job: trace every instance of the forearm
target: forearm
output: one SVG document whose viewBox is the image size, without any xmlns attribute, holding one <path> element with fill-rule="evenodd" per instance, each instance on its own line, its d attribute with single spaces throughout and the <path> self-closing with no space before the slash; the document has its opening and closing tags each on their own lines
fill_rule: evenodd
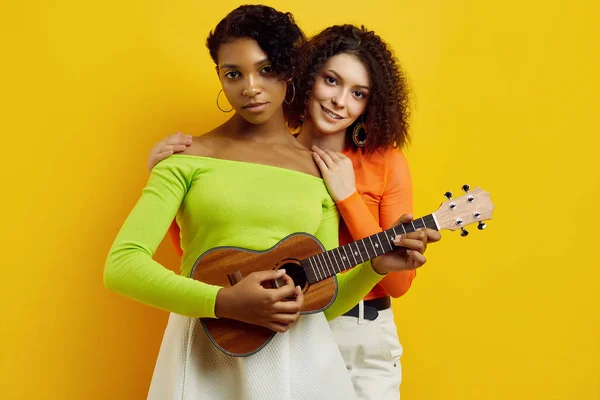
<svg viewBox="0 0 600 400">
<path fill-rule="evenodd" d="M 372 235 L 381 232 L 382 230 L 379 224 L 358 192 L 355 192 L 347 198 L 336 203 L 339 211 L 352 237 L 355 241 Z"/>
<path fill-rule="evenodd" d="M 373 268 L 370 261 L 368 261 L 355 267 L 351 270 L 345 273 L 336 275 L 338 282 L 338 292 L 336 298 L 331 306 L 325 312 L 325 316 L 329 321 L 345 313 L 353 307 L 366 296 L 366 295 L 385 275 L 378 274 Z"/>
<path fill-rule="evenodd" d="M 116 244 L 108 256 L 104 272 L 104 285 L 109 289 L 147 305 L 190 317 L 215 317 L 215 306 L 216 296 L 220 287 L 206 284 L 174 273 L 153 260 L 143 249 L 133 243 L 122 242 Z"/>
<path fill-rule="evenodd" d="M 384 278 L 379 282 L 380 286 L 391 296 L 395 298 L 401 297 L 403 295 L 410 289 L 412 282 L 416 275 L 416 270 L 407 270 L 409 271 L 394 272 L 390 273 Z"/>
</svg>

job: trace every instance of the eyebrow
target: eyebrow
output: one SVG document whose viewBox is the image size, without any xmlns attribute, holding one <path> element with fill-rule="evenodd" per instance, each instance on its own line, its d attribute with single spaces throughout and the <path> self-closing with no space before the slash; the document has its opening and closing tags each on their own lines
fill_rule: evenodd
<svg viewBox="0 0 600 400">
<path fill-rule="evenodd" d="M 329 72 L 336 76 L 338 79 L 343 80 L 344 80 L 338 73 L 331 69 L 330 69 L 325 72 Z M 363 85 L 356 85 L 356 87 L 361 88 L 368 90 L 370 90 L 371 89 L 367 86 Z"/>
<path fill-rule="evenodd" d="M 234 69 L 239 68 L 239 66 L 234 64 L 222 64 L 220 68 L 225 69 Z M 270 62 L 269 58 L 265 58 L 265 59 L 259 61 L 254 64 L 254 66 L 257 66 Z"/>
</svg>

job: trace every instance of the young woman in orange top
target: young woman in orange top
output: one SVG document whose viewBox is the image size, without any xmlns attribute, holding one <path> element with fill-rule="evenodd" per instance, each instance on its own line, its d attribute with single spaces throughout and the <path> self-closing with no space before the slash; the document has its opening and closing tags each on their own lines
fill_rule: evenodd
<svg viewBox="0 0 600 400">
<path fill-rule="evenodd" d="M 330 27 L 310 39 L 303 50 L 304 59 L 294 80 L 295 93 L 288 122 L 291 129 L 299 131 L 297 139 L 311 150 L 332 197 L 336 202 L 342 217 L 339 234 L 340 245 L 361 239 L 391 227 L 400 215 L 413 213 L 412 183 L 407 161 L 401 150 L 408 142 L 408 94 L 405 77 L 390 48 L 380 37 L 362 27 L 345 25 Z M 359 399 L 398 400 L 401 372 L 400 359 L 402 351 L 392 313 L 390 297 L 399 298 L 410 288 L 415 270 L 389 273 L 359 304 L 343 316 L 334 319 L 330 324 Z M 191 142 L 191 136 L 176 134 L 161 141 L 152 150 L 149 160 L 149 168 L 170 155 L 184 150 Z M 174 223 L 169 232 L 176 249 L 180 252 L 178 227 Z"/>
</svg>

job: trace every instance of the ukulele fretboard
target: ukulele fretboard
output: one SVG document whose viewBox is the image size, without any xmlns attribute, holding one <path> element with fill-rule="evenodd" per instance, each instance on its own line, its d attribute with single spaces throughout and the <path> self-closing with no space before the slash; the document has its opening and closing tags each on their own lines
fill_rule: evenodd
<svg viewBox="0 0 600 400">
<path fill-rule="evenodd" d="M 393 240 L 397 235 L 413 232 L 421 228 L 429 228 L 438 230 L 438 228 L 433 213 L 429 215 L 389 229 L 365 238 L 325 252 L 316 255 L 303 260 L 301 262 L 310 283 L 315 283 L 328 278 L 340 272 L 348 269 L 396 249 Z"/>
</svg>

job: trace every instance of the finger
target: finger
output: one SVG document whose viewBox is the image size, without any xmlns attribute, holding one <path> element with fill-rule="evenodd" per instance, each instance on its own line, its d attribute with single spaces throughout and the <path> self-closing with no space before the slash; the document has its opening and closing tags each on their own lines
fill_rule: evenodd
<svg viewBox="0 0 600 400">
<path fill-rule="evenodd" d="M 427 234 L 421 230 L 417 230 L 417 231 L 410 232 L 402 234 L 396 236 L 394 240 L 399 240 L 402 238 L 418 240 L 420 240 L 425 243 L 427 243 L 428 239 Z"/>
<path fill-rule="evenodd" d="M 329 154 L 315 146 L 313 146 L 313 151 L 319 155 L 321 159 L 325 162 L 328 168 L 331 169 L 335 166 L 335 163 L 329 155 Z"/>
<path fill-rule="evenodd" d="M 295 302 L 300 312 L 302 310 L 304 299 L 304 294 L 300 286 L 296 286 L 296 298 Z"/>
<path fill-rule="evenodd" d="M 411 214 L 404 214 L 397 220 L 396 220 L 392 226 L 393 227 L 406 223 L 411 222 L 413 219 L 413 215 Z"/>
<path fill-rule="evenodd" d="M 278 314 L 274 314 L 271 318 L 271 322 L 274 322 L 282 324 L 292 324 L 296 322 L 300 315 L 299 313 L 292 313 L 294 314 L 286 313 L 276 313 Z"/>
<path fill-rule="evenodd" d="M 315 145 L 313 145 L 312 147 L 311 145 L 311 150 L 313 150 L 315 152 L 319 153 L 323 153 L 323 150 L 319 147 Z"/>
<path fill-rule="evenodd" d="M 422 231 L 426 234 L 428 242 L 436 242 L 440 240 L 441 240 L 441 234 L 440 232 L 433 229 L 427 228 L 422 229 Z"/>
<path fill-rule="evenodd" d="M 296 313 L 301 311 L 303 305 L 304 299 L 304 295 L 302 290 L 300 286 L 296 286 L 294 294 L 296 300 L 290 301 L 291 300 L 280 301 L 273 304 L 273 310 L 277 312 L 288 313 Z"/>
<path fill-rule="evenodd" d="M 395 246 L 403 247 L 410 250 L 414 250 L 423 253 L 426 249 L 426 245 L 420 240 L 410 239 L 406 238 L 402 238 L 397 242 L 393 242 L 397 245 Z"/>
<path fill-rule="evenodd" d="M 274 322 L 271 322 L 265 325 L 265 326 L 270 329 L 276 332 L 282 333 L 287 331 L 293 325 L 291 324 L 286 324 Z"/>
<path fill-rule="evenodd" d="M 312 151 L 313 151 L 319 155 L 324 159 L 328 156 L 328 152 L 316 146 L 312 146 Z M 331 158 L 330 156 L 329 158 Z"/>
<path fill-rule="evenodd" d="M 177 134 L 173 134 L 164 139 L 164 144 L 172 145 L 181 143 L 182 139 L 182 134 L 180 133 L 175 133 Z"/>
<path fill-rule="evenodd" d="M 172 145 L 172 149 L 174 153 L 178 153 L 182 152 L 186 150 L 188 146 L 183 144 L 178 144 L 180 145 Z"/>
<path fill-rule="evenodd" d="M 166 138 L 165 142 L 166 144 L 177 145 L 189 145 L 192 143 L 192 139 L 191 135 L 186 135 L 179 132 Z"/>
<path fill-rule="evenodd" d="M 277 313 L 281 313 L 292 314 L 298 313 L 301 309 L 301 308 L 298 304 L 297 299 L 296 297 L 296 301 L 279 301 L 273 304 L 272 307 L 273 311 Z"/>
<path fill-rule="evenodd" d="M 157 163 L 168 157 L 174 153 L 170 150 L 165 150 L 167 151 L 162 151 L 155 154 L 150 157 L 148 166 L 149 170 L 152 170 Z"/>
<path fill-rule="evenodd" d="M 293 280 L 287 275 L 285 275 L 281 278 L 285 281 L 285 286 L 276 289 L 270 290 L 270 298 L 273 303 L 281 301 L 289 297 L 291 297 L 296 293 L 296 289 Z"/>
<path fill-rule="evenodd" d="M 286 271 L 284 269 L 281 269 L 277 270 L 272 270 L 260 271 L 251 273 L 248 277 L 253 279 L 260 283 L 264 281 L 271 280 L 272 280 L 283 277 L 284 276 Z"/>
<path fill-rule="evenodd" d="M 185 150 L 188 146 L 180 144 L 163 144 L 159 149 L 159 151 L 165 151 L 170 150 L 175 153 L 176 152 L 180 152 Z"/>
<path fill-rule="evenodd" d="M 324 174 L 329 171 L 329 169 L 326 164 L 323 160 L 319 155 L 318 153 L 314 152 L 312 154 L 313 158 L 320 170 L 322 174 Z"/>
<path fill-rule="evenodd" d="M 333 161 L 337 163 L 341 160 L 339 156 L 338 157 L 338 153 L 330 150 L 325 150 L 326 153 Z"/>
<path fill-rule="evenodd" d="M 413 261 L 409 264 L 415 267 L 413 268 L 417 268 L 425 264 L 427 260 L 425 256 L 421 253 L 417 251 L 411 250 L 407 250 L 408 257 Z"/>
<path fill-rule="evenodd" d="M 404 235 L 400 235 L 395 237 L 393 241 L 396 245 L 397 246 L 403 246 L 407 243 L 415 243 L 419 242 L 423 245 L 426 246 L 427 242 L 427 238 L 426 235 L 421 236 L 417 235 L 406 234 Z"/>
<path fill-rule="evenodd" d="M 343 153 L 340 152 L 336 153 L 339 158 L 339 161 L 337 161 L 341 164 L 345 164 L 350 166 L 353 167 L 353 163 L 351 159 L 344 155 Z"/>
<path fill-rule="evenodd" d="M 156 154 L 154 158 L 158 160 L 159 161 L 173 154 L 173 153 L 172 149 L 165 149 L 167 150 L 163 150 L 157 153 Z"/>
<path fill-rule="evenodd" d="M 294 284 L 294 282 L 292 277 L 286 274 L 284 274 L 281 278 L 286 285 L 296 286 Z"/>
</svg>

